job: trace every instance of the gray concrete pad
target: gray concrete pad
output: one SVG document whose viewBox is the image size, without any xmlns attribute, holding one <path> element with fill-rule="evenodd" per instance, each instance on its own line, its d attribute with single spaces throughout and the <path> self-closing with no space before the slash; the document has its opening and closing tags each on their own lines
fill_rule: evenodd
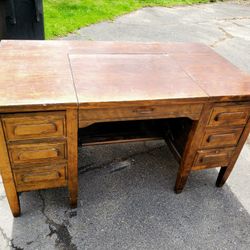
<svg viewBox="0 0 250 250">
<path fill-rule="evenodd" d="M 250 249 L 250 141 L 245 145 L 237 162 L 236 167 L 224 188 L 218 188 L 214 185 L 218 172 L 214 169 L 192 173 L 183 194 L 176 195 L 173 191 L 178 165 L 163 141 L 124 144 L 81 148 L 79 152 L 79 207 L 71 211 L 68 206 L 67 189 L 48 190 L 21 194 L 22 217 L 14 219 L 10 212 L 2 184 L 0 179 L 0 250 L 11 249 L 145 249 Z M 210 46 L 243 70 L 250 72 L 250 2 L 235 3 L 228 2 L 212 4 L 170 8 L 146 8 L 118 18 L 113 22 L 105 22 L 82 29 L 64 39 L 142 41 L 185 41 L 202 42 Z"/>
</svg>

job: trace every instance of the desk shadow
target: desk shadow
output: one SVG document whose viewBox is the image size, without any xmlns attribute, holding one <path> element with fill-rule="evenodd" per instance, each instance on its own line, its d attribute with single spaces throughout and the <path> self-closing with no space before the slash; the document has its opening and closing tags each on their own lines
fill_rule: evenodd
<svg viewBox="0 0 250 250">
<path fill-rule="evenodd" d="M 148 143 L 134 143 L 83 148 L 79 149 L 79 201 L 77 209 L 70 210 L 68 206 L 67 190 L 63 189 L 48 190 L 21 194 L 22 216 L 13 220 L 12 237 L 12 244 L 19 249 L 110 249 L 114 250 L 119 249 L 249 249 L 250 243 L 250 216 L 226 184 L 222 189 L 214 186 L 218 172 L 214 169 L 192 173 L 182 194 L 176 195 L 173 190 L 178 166 L 166 145 L 160 141 Z"/>
</svg>

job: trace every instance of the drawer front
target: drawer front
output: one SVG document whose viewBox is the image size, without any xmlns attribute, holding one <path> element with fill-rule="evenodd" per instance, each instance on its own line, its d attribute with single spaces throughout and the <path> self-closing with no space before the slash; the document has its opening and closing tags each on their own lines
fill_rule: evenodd
<svg viewBox="0 0 250 250">
<path fill-rule="evenodd" d="M 14 169 L 13 171 L 17 189 L 18 192 L 25 191 L 48 188 L 62 187 L 67 185 L 66 176 L 66 165 L 60 165 L 58 166 L 35 166 L 18 169 Z"/>
<path fill-rule="evenodd" d="M 210 168 L 214 167 L 227 166 L 235 149 L 236 148 L 226 148 L 224 149 L 204 150 L 200 150 L 197 152 L 192 170 L 196 170 Z"/>
<path fill-rule="evenodd" d="M 221 147 L 224 146 L 232 146 L 237 145 L 238 142 L 243 130 L 243 128 L 235 128 L 233 129 L 215 130 L 207 129 L 203 138 L 201 146 L 203 148 Z"/>
<path fill-rule="evenodd" d="M 190 117 L 194 119 L 199 119 L 203 105 L 201 104 L 178 104 L 174 105 L 156 106 L 158 105 L 150 106 L 136 106 L 115 108 L 99 109 L 92 109 L 90 110 L 80 109 L 79 114 L 79 118 L 80 126 L 81 128 L 81 122 L 88 121 L 113 121 L 118 120 L 141 119 L 160 118 L 183 117 Z"/>
<path fill-rule="evenodd" d="M 59 143 L 45 143 L 36 144 L 14 145 L 10 145 L 9 148 L 9 152 L 12 163 L 15 164 L 29 163 L 42 162 L 55 161 L 62 160 L 67 158 L 66 151 L 66 145 L 63 141 Z"/>
<path fill-rule="evenodd" d="M 231 106 L 219 106 L 214 108 L 211 114 L 211 116 L 208 125 L 211 126 L 219 126 L 226 125 L 230 126 L 237 125 L 245 125 L 247 122 L 249 115 L 250 105 L 249 103 L 249 106 L 243 105 L 235 106 L 237 105 Z"/>
<path fill-rule="evenodd" d="M 7 115 L 2 117 L 3 124 L 5 131 L 6 136 L 8 141 L 14 141 L 32 139 L 48 138 L 55 137 L 61 137 L 65 136 L 65 116 L 64 112 L 57 112 L 55 113 L 51 112 L 46 113 L 36 113 L 11 115 Z"/>
</svg>

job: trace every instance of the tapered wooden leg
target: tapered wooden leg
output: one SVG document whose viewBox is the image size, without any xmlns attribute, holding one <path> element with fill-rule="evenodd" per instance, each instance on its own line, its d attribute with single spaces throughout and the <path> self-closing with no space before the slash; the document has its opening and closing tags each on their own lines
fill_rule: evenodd
<svg viewBox="0 0 250 250">
<path fill-rule="evenodd" d="M 199 121 L 194 121 L 190 132 L 188 138 L 182 158 L 180 166 L 178 172 L 175 187 L 175 192 L 177 193 L 181 193 L 187 181 L 189 175 L 191 171 L 196 153 L 199 148 L 202 138 L 204 134 L 205 128 L 211 111 L 211 107 L 212 107 L 210 103 L 206 104 L 204 104 L 203 110 Z"/>
<path fill-rule="evenodd" d="M 249 120 L 244 129 L 242 134 L 240 138 L 237 146 L 232 157 L 230 162 L 228 166 L 224 167 L 221 168 L 216 182 L 216 186 L 218 187 L 222 187 L 225 183 L 230 175 L 233 169 L 241 151 L 248 137 L 250 130 L 250 120 Z"/>
<path fill-rule="evenodd" d="M 70 206 L 73 208 L 77 207 L 78 189 L 78 111 L 75 109 L 68 109 L 67 112 L 66 116 L 67 124 L 68 152 L 68 185 L 70 201 Z"/>
<path fill-rule="evenodd" d="M 178 194 L 182 192 L 184 188 L 188 178 L 189 174 L 178 173 L 176 181 L 175 188 L 174 187 L 175 193 L 177 193 Z"/>
<path fill-rule="evenodd" d="M 230 173 L 227 173 L 227 169 L 229 168 L 225 167 L 221 167 L 220 171 L 218 175 L 218 177 L 216 182 L 216 186 L 218 187 L 222 187 L 225 183 Z"/>
<path fill-rule="evenodd" d="M 7 198 L 9 203 L 10 208 L 14 217 L 19 217 L 21 213 L 20 204 L 18 194 L 14 189 L 12 193 L 11 191 L 10 193 L 9 188 L 12 184 L 8 183 L 10 184 L 4 184 L 5 189 Z"/>
<path fill-rule="evenodd" d="M 16 190 L 16 188 L 12 171 L 11 166 L 8 155 L 8 153 L 5 140 L 4 133 L 2 125 L 2 123 L 0 120 L 0 159 L 1 157 L 0 165 L 0 169 L 6 194 L 6 196 L 8 200 L 10 208 L 14 217 L 18 217 L 20 215 L 21 209 L 20 211 L 20 206 L 18 194 Z"/>
</svg>

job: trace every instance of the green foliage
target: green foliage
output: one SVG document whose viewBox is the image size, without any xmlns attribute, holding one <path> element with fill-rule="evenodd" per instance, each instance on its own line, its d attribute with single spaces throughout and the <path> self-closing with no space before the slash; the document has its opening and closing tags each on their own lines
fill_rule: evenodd
<svg viewBox="0 0 250 250">
<path fill-rule="evenodd" d="M 199 3 L 205 3 L 210 1 L 208 0 L 44 0 L 45 29 L 46 34 L 46 38 L 49 39 L 59 36 L 63 36 L 78 29 L 82 27 L 102 21 L 107 20 L 112 20 L 116 17 L 120 15 L 125 14 L 143 7 L 152 6 L 165 6 L 170 7 L 170 6 Z"/>
</svg>

